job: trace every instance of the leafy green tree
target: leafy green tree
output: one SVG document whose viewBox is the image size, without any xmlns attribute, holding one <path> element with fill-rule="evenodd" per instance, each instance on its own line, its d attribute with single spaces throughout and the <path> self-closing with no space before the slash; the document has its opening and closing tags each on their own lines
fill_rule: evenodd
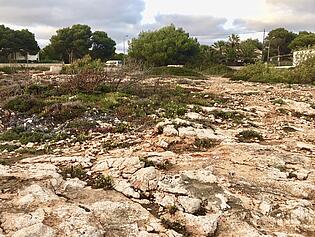
<svg viewBox="0 0 315 237">
<path fill-rule="evenodd" d="M 28 53 L 31 54 L 35 54 L 39 51 L 39 47 L 34 35 L 34 34 L 25 29 L 21 30 L 16 30 L 16 31 L 4 26 L 5 25 L 0 25 L 0 53 L 1 61 L 7 61 L 10 54 L 14 56 L 13 57 L 14 59 L 16 53 L 20 53 L 24 54 Z"/>
<path fill-rule="evenodd" d="M 291 52 L 291 48 L 290 50 L 289 45 L 297 36 L 296 34 L 287 30 L 283 28 L 278 28 L 269 32 L 269 33 L 266 39 L 267 40 L 269 45 L 270 45 L 270 56 L 275 56 L 279 54 L 281 55 L 285 55 L 290 53 Z"/>
<path fill-rule="evenodd" d="M 72 63 L 76 59 L 81 58 L 85 55 L 89 53 L 89 49 L 91 48 L 92 44 L 91 38 L 92 34 L 90 26 L 77 24 L 70 27 L 64 28 L 58 30 L 56 35 L 52 36 L 50 40 L 51 44 L 50 45 L 52 51 L 61 59 L 67 63 Z"/>
<path fill-rule="evenodd" d="M 201 45 L 200 48 L 200 57 L 202 60 L 202 64 L 207 64 L 205 65 L 212 64 L 216 64 L 221 62 L 222 57 L 221 53 L 216 50 L 212 47 L 207 45 Z"/>
<path fill-rule="evenodd" d="M 162 28 L 156 31 L 148 32 L 142 32 L 137 39 L 133 39 L 130 44 L 129 51 L 129 56 L 134 59 L 141 61 L 147 65 L 154 66 L 163 66 L 171 64 L 186 64 L 191 62 L 196 59 L 199 53 L 199 44 L 196 39 L 190 38 L 188 33 L 186 33 L 182 28 L 176 28 L 173 24 Z"/>
<path fill-rule="evenodd" d="M 110 38 L 105 32 L 101 31 L 95 31 L 92 35 L 92 48 L 90 54 L 93 59 L 100 59 L 103 61 L 105 61 L 111 58 L 114 54 L 116 49 L 115 46 L 116 45 L 115 41 Z"/>
<path fill-rule="evenodd" d="M 16 52 L 20 50 L 30 54 L 36 54 L 38 53 L 40 49 L 37 42 L 36 42 L 34 34 L 30 32 L 26 29 L 21 29 L 23 30 L 19 30 L 15 31 L 14 36 L 13 45 L 14 43 L 14 49 Z"/>
<path fill-rule="evenodd" d="M 232 35 L 228 37 L 228 40 L 225 45 L 224 52 L 225 58 L 227 63 L 232 65 L 236 63 L 239 57 L 240 43 L 240 38 L 238 35 L 234 34 L 232 34 Z"/>
<path fill-rule="evenodd" d="M 315 45 L 315 34 L 310 32 L 300 32 L 298 36 L 289 44 L 289 48 L 293 50 L 297 50 L 298 49 L 310 47 Z"/>
<path fill-rule="evenodd" d="M 251 63 L 256 61 L 261 54 L 261 51 L 263 47 L 262 43 L 257 40 L 259 39 L 248 39 L 244 41 L 241 41 L 239 36 L 235 34 L 231 34 L 226 42 L 222 40 L 215 42 L 212 46 L 213 49 L 217 51 L 220 64 L 221 63 L 225 63 L 231 65 L 242 63 Z"/>
<path fill-rule="evenodd" d="M 247 39 L 247 40 L 241 42 L 239 46 L 239 56 L 241 60 L 245 63 L 253 63 L 256 61 L 261 59 L 262 50 L 263 46 L 261 42 L 259 42 L 257 38 L 256 40 L 251 39 Z"/>
<path fill-rule="evenodd" d="M 58 54 L 52 46 L 51 44 L 49 45 L 40 50 L 40 58 L 41 62 L 49 62 L 58 61 L 62 60 L 61 56 Z"/>
</svg>

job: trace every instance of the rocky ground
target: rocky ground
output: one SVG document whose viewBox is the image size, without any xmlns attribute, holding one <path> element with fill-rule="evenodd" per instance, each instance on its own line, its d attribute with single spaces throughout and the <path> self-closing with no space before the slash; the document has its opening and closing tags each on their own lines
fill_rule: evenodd
<svg viewBox="0 0 315 237">
<path fill-rule="evenodd" d="M 216 94 L 225 101 L 208 106 L 189 105 L 185 115 L 178 118 L 161 119 L 153 126 L 141 131 L 121 133 L 90 131 L 89 138 L 81 142 L 74 142 L 70 139 L 58 141 L 49 153 L 41 155 L 36 154 L 20 156 L 17 150 L 11 151 L 3 149 L 1 153 L 0 176 L 0 236 L 24 237 L 29 236 L 137 236 L 150 237 L 158 236 L 173 237 L 177 236 L 258 237 L 262 236 L 289 237 L 315 236 L 315 86 L 262 84 L 243 82 L 235 82 L 222 78 L 212 78 L 205 80 L 171 79 L 175 82 L 204 96 Z M 1 130 L 7 129 L 9 111 L 2 110 Z M 46 145 L 29 142 L 18 149 L 31 148 L 37 150 L 42 149 Z M 2 146 L 17 144 L 13 142 L 1 142 Z"/>
</svg>

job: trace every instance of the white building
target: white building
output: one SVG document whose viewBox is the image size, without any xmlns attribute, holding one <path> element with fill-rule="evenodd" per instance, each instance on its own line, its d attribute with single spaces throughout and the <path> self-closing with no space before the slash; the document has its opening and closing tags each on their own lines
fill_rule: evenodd
<svg viewBox="0 0 315 237">
<path fill-rule="evenodd" d="M 26 55 L 20 54 L 22 53 L 17 52 L 15 56 L 16 61 L 39 61 L 39 53 L 35 54 L 37 55 L 32 55 L 28 53 Z"/>
</svg>

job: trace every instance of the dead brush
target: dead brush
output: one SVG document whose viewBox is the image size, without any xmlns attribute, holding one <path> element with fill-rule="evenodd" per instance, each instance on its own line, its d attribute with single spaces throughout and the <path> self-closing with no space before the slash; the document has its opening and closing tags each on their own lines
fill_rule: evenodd
<svg viewBox="0 0 315 237">
<path fill-rule="evenodd" d="M 95 92 L 97 88 L 102 83 L 106 81 L 108 77 L 108 75 L 106 72 L 98 73 L 92 70 L 86 70 L 77 74 L 71 75 L 63 82 L 61 86 L 65 91 L 65 92 L 72 93 L 76 93 L 80 92 L 87 93 Z"/>
</svg>

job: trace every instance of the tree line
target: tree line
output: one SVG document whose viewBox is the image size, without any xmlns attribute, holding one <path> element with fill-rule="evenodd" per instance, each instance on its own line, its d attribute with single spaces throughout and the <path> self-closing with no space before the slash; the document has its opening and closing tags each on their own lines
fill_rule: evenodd
<svg viewBox="0 0 315 237">
<path fill-rule="evenodd" d="M 137 38 L 132 39 L 130 43 L 127 57 L 141 62 L 149 66 L 163 66 L 171 64 L 199 65 L 220 64 L 224 64 L 231 65 L 253 63 L 261 60 L 266 61 L 270 58 L 280 55 L 287 55 L 291 54 L 293 50 L 297 50 L 309 47 L 315 45 L 315 33 L 303 31 L 297 34 L 281 27 L 270 31 L 263 43 L 256 39 L 241 40 L 237 34 L 232 34 L 226 41 L 220 40 L 210 45 L 200 45 L 196 39 L 192 37 L 181 28 L 176 28 L 173 24 L 154 31 L 141 32 Z M 107 32 L 101 31 L 92 32 L 91 27 L 87 25 L 76 24 L 75 25 L 57 30 L 56 34 L 52 36 L 48 45 L 40 51 L 41 60 L 46 61 L 50 61 L 54 60 L 69 63 L 81 58 L 86 55 L 90 55 L 92 59 L 99 59 L 105 61 L 115 56 L 116 42 L 108 36 Z M 40 50 L 33 34 L 27 30 L 13 30 L 0 24 L 0 60 L 6 59 L 10 55 L 15 52 L 27 52 L 31 54 L 36 54 Z"/>
</svg>

